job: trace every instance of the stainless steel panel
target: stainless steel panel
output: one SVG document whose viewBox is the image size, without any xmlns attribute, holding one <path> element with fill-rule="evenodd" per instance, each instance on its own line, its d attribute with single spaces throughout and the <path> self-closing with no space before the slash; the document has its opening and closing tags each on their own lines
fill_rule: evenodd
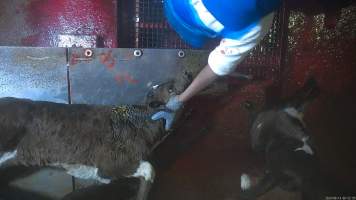
<svg viewBox="0 0 356 200">
<path fill-rule="evenodd" d="M 67 103 L 68 97 L 66 57 L 65 48 L 36 48 L 0 47 L 0 97 L 10 97 L 27 98 L 35 100 L 40 100 Z"/>
<path fill-rule="evenodd" d="M 181 50 L 171 49 L 145 49 L 141 50 L 129 49 L 86 49 L 72 48 L 70 51 L 70 71 L 69 75 L 70 79 L 71 97 L 73 103 L 98 104 L 107 104 L 111 105 L 120 104 L 141 104 L 145 96 L 152 86 L 159 84 L 172 79 L 176 76 L 179 71 L 188 66 L 187 63 L 191 56 L 193 51 L 187 52 L 181 58 L 178 54 Z M 139 56 L 135 56 L 135 51 L 143 54 Z M 92 50 L 92 56 L 85 55 Z M 201 61 L 206 63 L 206 58 Z"/>
</svg>

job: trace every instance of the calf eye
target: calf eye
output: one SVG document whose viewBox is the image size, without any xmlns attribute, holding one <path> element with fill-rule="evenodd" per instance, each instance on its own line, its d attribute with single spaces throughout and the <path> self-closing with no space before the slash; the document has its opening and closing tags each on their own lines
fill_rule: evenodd
<svg viewBox="0 0 356 200">
<path fill-rule="evenodd" d="M 170 93 L 173 93 L 174 91 L 174 86 L 172 84 L 168 89 L 169 94 Z"/>
<path fill-rule="evenodd" d="M 157 108 L 161 106 L 165 105 L 165 103 L 160 101 L 153 101 L 149 103 L 149 107 L 153 108 Z"/>
</svg>

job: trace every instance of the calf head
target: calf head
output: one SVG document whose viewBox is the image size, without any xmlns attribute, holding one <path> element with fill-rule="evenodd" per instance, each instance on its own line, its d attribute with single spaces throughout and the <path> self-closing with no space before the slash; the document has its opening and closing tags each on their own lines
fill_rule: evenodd
<svg viewBox="0 0 356 200">
<path fill-rule="evenodd" d="M 191 83 L 193 78 L 191 73 L 187 71 L 183 70 L 182 72 L 177 75 L 175 79 L 167 81 L 167 82 L 157 85 L 153 86 L 146 96 L 145 103 L 147 105 L 152 108 L 159 108 L 160 106 L 164 106 L 168 101 L 171 96 L 177 95 L 183 92 L 187 86 Z"/>
</svg>

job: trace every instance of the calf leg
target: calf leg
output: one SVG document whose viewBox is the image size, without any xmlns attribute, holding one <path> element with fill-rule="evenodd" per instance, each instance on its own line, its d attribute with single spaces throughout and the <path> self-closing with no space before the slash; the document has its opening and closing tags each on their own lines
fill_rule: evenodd
<svg viewBox="0 0 356 200">
<path fill-rule="evenodd" d="M 109 184 L 111 181 L 111 179 L 105 178 L 102 177 L 100 171 L 97 167 L 84 165 L 78 164 L 55 163 L 54 163 L 50 164 L 47 165 L 51 167 L 63 168 L 66 172 L 68 174 L 76 178 L 83 179 L 88 179 L 95 180 L 101 183 L 105 184 Z"/>
<path fill-rule="evenodd" d="M 250 182 L 251 182 L 248 176 L 246 175 L 241 176 L 241 188 L 242 190 L 240 196 L 243 199 L 255 199 L 260 196 L 267 192 L 277 185 L 277 182 L 271 173 L 265 173 L 264 177 L 255 185 L 253 187 Z"/>
<path fill-rule="evenodd" d="M 5 153 L 0 153 L 0 167 L 7 165 L 8 165 L 9 161 L 10 161 L 16 158 L 17 154 L 17 150 L 13 150 L 15 151 L 3 152 Z"/>
<path fill-rule="evenodd" d="M 141 176 L 140 181 L 139 189 L 137 195 L 136 200 L 146 200 L 148 197 L 148 195 L 152 185 L 152 182 L 150 181 L 146 181 L 144 177 L 143 179 Z"/>
<path fill-rule="evenodd" d="M 137 196 L 137 200 L 146 200 L 148 197 L 148 195 L 155 177 L 155 173 L 154 169 L 150 163 L 146 161 L 141 161 L 139 167 L 138 167 L 136 172 L 131 176 L 134 177 L 140 178 L 140 184 Z"/>
</svg>

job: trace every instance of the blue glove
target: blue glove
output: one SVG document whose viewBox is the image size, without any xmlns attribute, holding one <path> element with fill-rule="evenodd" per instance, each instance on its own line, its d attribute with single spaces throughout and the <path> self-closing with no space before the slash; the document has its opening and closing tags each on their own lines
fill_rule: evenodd
<svg viewBox="0 0 356 200">
<path fill-rule="evenodd" d="M 153 120 L 164 119 L 165 121 L 165 130 L 169 130 L 171 127 L 177 110 L 178 110 L 182 107 L 183 103 L 184 102 L 179 101 L 177 96 L 172 96 L 169 100 L 166 105 L 165 104 L 166 110 L 164 111 L 160 111 L 154 114 L 151 118 Z"/>
</svg>

